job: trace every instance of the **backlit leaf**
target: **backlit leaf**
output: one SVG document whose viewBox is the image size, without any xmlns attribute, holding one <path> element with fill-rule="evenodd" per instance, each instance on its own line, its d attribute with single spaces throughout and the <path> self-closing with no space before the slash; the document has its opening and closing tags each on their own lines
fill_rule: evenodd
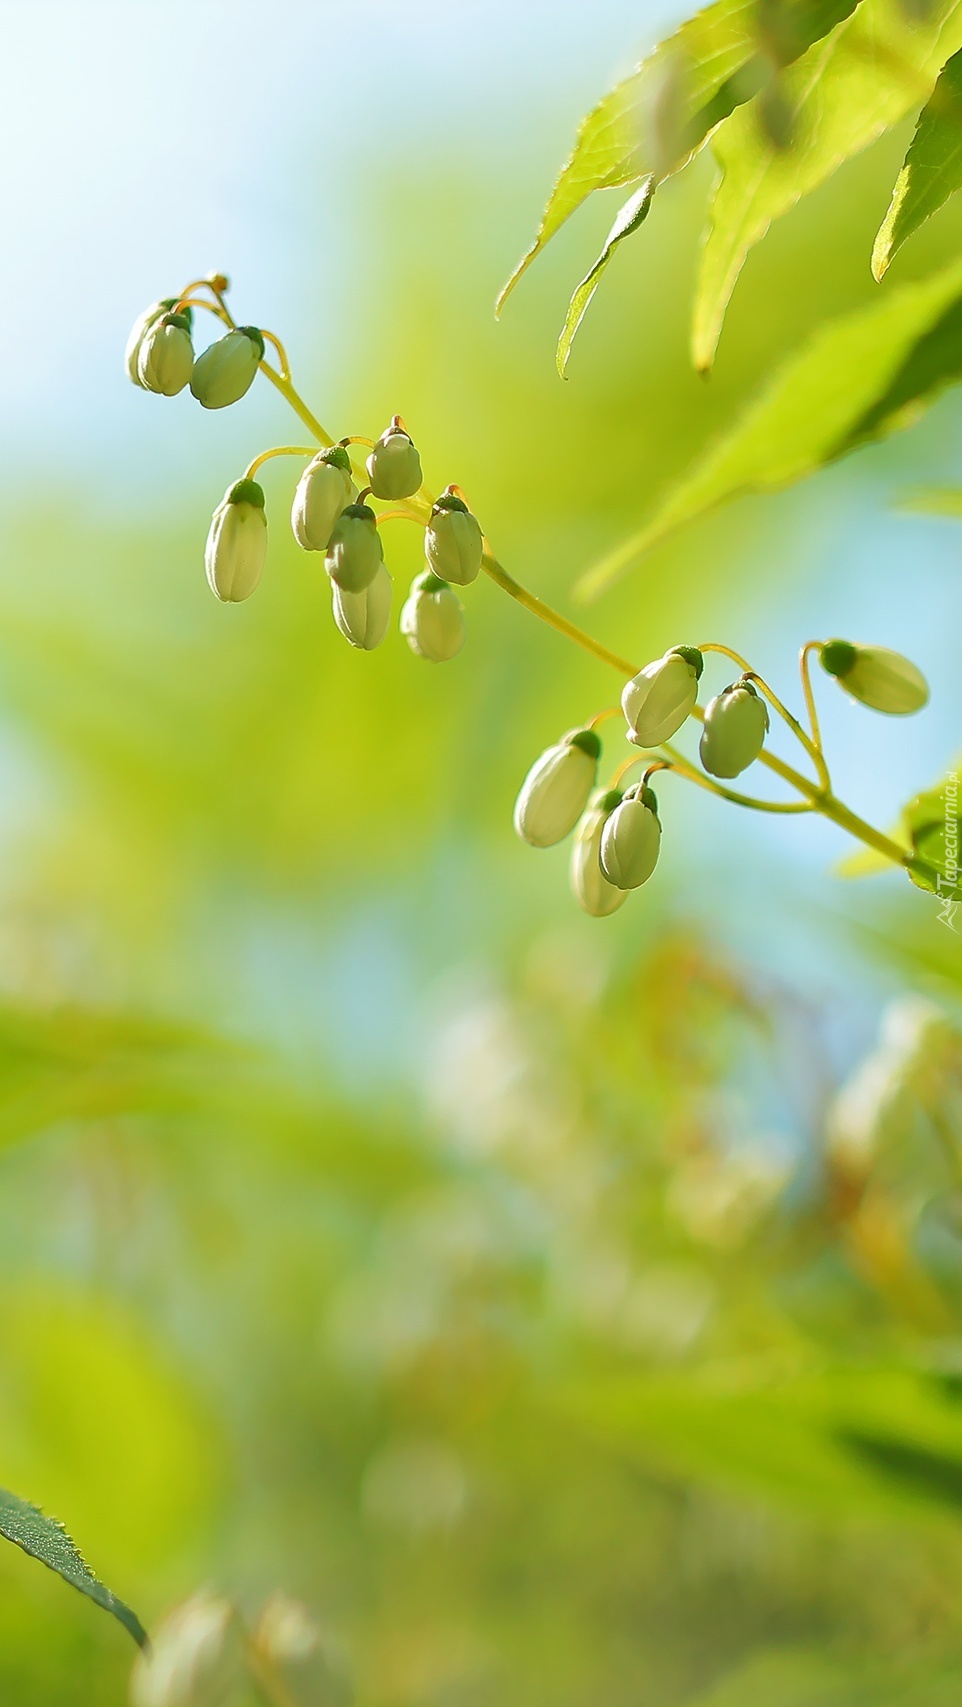
<svg viewBox="0 0 962 1707">
<path fill-rule="evenodd" d="M 824 182 L 845 161 L 861 151 L 928 95 L 945 60 L 962 46 L 962 6 L 958 0 L 937 0 L 922 13 L 910 17 L 902 0 L 864 0 L 863 4 L 827 38 L 811 48 L 783 78 L 783 91 L 794 112 L 792 147 L 776 148 L 761 125 L 756 101 L 746 105 L 720 128 L 712 144 L 721 171 L 710 208 L 708 233 L 702 253 L 692 328 L 693 362 L 701 372 L 711 367 L 727 306 L 746 256 L 775 220 Z"/>
<path fill-rule="evenodd" d="M 586 574 L 576 590 L 583 599 L 597 595 L 681 526 L 741 493 L 777 490 L 803 478 L 851 450 L 912 422 L 942 389 L 962 375 L 962 264 L 957 262 L 924 281 L 903 286 L 877 302 L 834 320 L 814 334 L 781 368 L 739 418 L 676 485 L 647 524 Z"/>
<path fill-rule="evenodd" d="M 916 132 L 895 185 L 891 203 L 876 239 L 872 260 L 873 275 L 880 281 L 901 245 L 962 186 L 962 51 L 948 60 L 919 119 Z"/>
<path fill-rule="evenodd" d="M 496 309 L 499 313 L 516 283 L 552 237 L 593 191 L 623 185 L 653 172 L 657 182 L 682 168 L 704 143 L 715 126 L 740 104 L 755 95 L 770 80 L 770 44 L 762 38 L 757 0 L 718 0 L 686 22 L 597 104 L 581 124 L 573 151 L 553 190 L 536 237 L 499 296 Z M 789 63 L 851 12 L 856 0 L 781 0 L 777 32 L 781 62 Z"/>
<path fill-rule="evenodd" d="M 557 349 L 557 364 L 560 375 L 564 378 L 572 344 L 588 306 L 614 252 L 620 242 L 639 228 L 650 210 L 654 187 L 653 178 L 649 176 L 644 181 L 640 189 L 631 196 L 621 209 L 609 233 L 599 257 L 573 294 Z"/>
</svg>

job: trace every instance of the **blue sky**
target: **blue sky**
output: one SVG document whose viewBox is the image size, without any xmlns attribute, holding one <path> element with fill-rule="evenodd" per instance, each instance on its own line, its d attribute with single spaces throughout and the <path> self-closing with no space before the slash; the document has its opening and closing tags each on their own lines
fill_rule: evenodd
<svg viewBox="0 0 962 1707">
<path fill-rule="evenodd" d="M 277 0 L 270 6 L 197 0 L 185 11 L 146 0 L 37 1 L 2 7 L 5 45 L 0 114 L 6 266 L 0 286 L 7 339 L 0 432 L 7 469 L 49 465 L 52 447 L 70 440 L 72 465 L 82 474 L 94 468 L 123 486 L 130 400 L 120 383 L 118 333 L 164 284 L 228 265 L 245 290 L 297 339 L 305 311 L 296 283 L 299 232 L 305 261 L 321 238 L 345 242 L 344 216 L 359 164 L 402 146 L 481 159 L 491 149 L 508 168 L 523 141 L 527 175 L 546 184 L 571 140 L 572 120 L 656 38 L 671 8 L 638 6 L 626 0 L 521 0 L 521 4 L 368 0 Z M 117 386 L 104 386 L 103 372 L 117 373 Z"/>
</svg>

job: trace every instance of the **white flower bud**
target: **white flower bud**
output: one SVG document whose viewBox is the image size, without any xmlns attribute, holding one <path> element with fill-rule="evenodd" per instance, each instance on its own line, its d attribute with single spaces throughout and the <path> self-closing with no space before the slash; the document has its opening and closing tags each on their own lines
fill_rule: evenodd
<svg viewBox="0 0 962 1707">
<path fill-rule="evenodd" d="M 175 309 L 177 298 L 168 298 L 154 303 L 137 318 L 130 332 L 125 350 L 125 365 L 128 376 L 135 385 L 142 386 L 138 373 L 138 361 L 141 343 L 149 329 L 168 312 Z M 190 325 L 191 312 L 188 308 L 184 313 Z"/>
<path fill-rule="evenodd" d="M 604 877 L 618 889 L 627 891 L 638 887 L 650 878 L 657 862 L 660 845 L 661 828 L 657 813 L 657 802 L 653 791 L 647 786 L 627 791 L 604 824 L 600 841 L 600 865 Z"/>
<path fill-rule="evenodd" d="M 533 846 L 543 848 L 555 845 L 572 831 L 584 811 L 596 778 L 601 741 L 592 729 L 570 731 L 560 742 L 546 750 L 529 770 L 517 798 L 514 813 L 514 828 L 521 839 Z"/>
<path fill-rule="evenodd" d="M 253 1637 L 253 1647 L 256 1654 L 266 1660 L 272 1673 L 278 1676 L 288 1693 L 291 1707 L 351 1707 L 353 1693 L 340 1647 L 319 1626 L 303 1604 L 278 1593 L 269 1600 L 263 1610 Z"/>
<path fill-rule="evenodd" d="M 264 353 L 264 340 L 258 328 L 246 325 L 233 330 L 212 344 L 196 359 L 190 382 L 190 389 L 195 398 L 207 409 L 218 409 L 236 403 L 250 389 Z"/>
<path fill-rule="evenodd" d="M 359 649 L 372 650 L 381 644 L 386 634 L 390 619 L 393 586 L 391 576 L 381 562 L 372 581 L 361 591 L 356 593 L 347 591 L 332 581 L 333 611 L 337 626 L 352 645 Z"/>
<path fill-rule="evenodd" d="M 194 363 L 194 353 L 190 333 L 190 323 L 186 316 L 166 313 L 148 328 L 140 342 L 137 364 L 138 381 L 143 388 L 149 391 L 171 397 L 180 393 L 190 381 Z"/>
<path fill-rule="evenodd" d="M 383 549 L 373 510 L 361 501 L 345 507 L 335 524 L 328 543 L 325 565 L 328 574 L 345 592 L 360 593 L 373 581 L 383 561 Z"/>
<path fill-rule="evenodd" d="M 298 544 L 306 550 L 326 551 L 335 524 L 344 509 L 356 499 L 356 490 L 352 481 L 350 459 L 345 448 L 338 445 L 322 452 L 311 461 L 303 472 L 295 492 L 291 518 L 293 531 Z"/>
<path fill-rule="evenodd" d="M 838 680 L 841 687 L 853 697 L 875 710 L 892 715 L 906 715 L 919 710 L 927 703 L 929 696 L 928 684 L 919 669 L 901 654 L 884 647 L 867 647 L 836 639 L 823 644 L 819 656 L 823 668 Z"/>
<path fill-rule="evenodd" d="M 481 569 L 483 549 L 483 537 L 480 525 L 465 503 L 453 493 L 446 492 L 435 502 L 425 536 L 425 550 L 429 566 L 439 578 L 458 585 L 468 585 L 476 579 Z"/>
<path fill-rule="evenodd" d="M 417 656 L 433 662 L 443 662 L 454 658 L 461 650 L 465 637 L 465 623 L 463 606 L 448 584 L 429 570 L 416 578 L 400 615 L 400 630 Z"/>
<path fill-rule="evenodd" d="M 422 473 L 418 451 L 396 415 L 372 450 L 366 464 L 372 493 L 379 499 L 400 500 L 417 492 L 422 482 Z"/>
<path fill-rule="evenodd" d="M 609 818 L 621 802 L 622 796 L 617 789 L 600 796 L 579 824 L 572 851 L 570 878 L 572 889 L 581 907 L 593 917 L 603 917 L 614 913 L 627 900 L 628 890 L 613 885 L 605 875 L 600 862 L 601 843 Z"/>
<path fill-rule="evenodd" d="M 625 686 L 622 696 L 622 705 L 630 730 L 629 739 L 643 747 L 653 747 L 672 737 L 686 720 L 696 702 L 698 683 L 703 667 L 702 655 L 694 648 L 681 647 L 670 650 L 664 657 L 649 664 Z"/>
<path fill-rule="evenodd" d="M 255 480 L 242 479 L 232 486 L 213 515 L 206 546 L 205 561 L 208 582 L 216 596 L 224 602 L 240 602 L 252 594 L 260 581 L 266 557 L 267 543 L 267 527 L 264 492 Z"/>
<path fill-rule="evenodd" d="M 767 707 L 751 683 L 743 680 L 725 689 L 711 700 L 706 708 L 699 750 L 702 763 L 708 772 L 722 778 L 735 778 L 760 755 L 769 726 L 769 715 Z"/>
<path fill-rule="evenodd" d="M 172 1612 L 155 1632 L 151 1647 L 141 1652 L 135 1663 L 130 1686 L 131 1707 L 227 1707 L 243 1678 L 243 1635 L 233 1608 L 228 1600 L 202 1592 Z"/>
</svg>

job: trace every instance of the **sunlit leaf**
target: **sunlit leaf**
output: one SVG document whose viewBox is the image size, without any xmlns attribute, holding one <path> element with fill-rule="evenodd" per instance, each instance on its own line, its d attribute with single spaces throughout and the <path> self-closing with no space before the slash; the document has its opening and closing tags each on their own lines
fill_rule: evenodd
<svg viewBox="0 0 962 1707">
<path fill-rule="evenodd" d="M 557 366 L 561 377 L 565 377 L 568 359 L 574 338 L 597 287 L 618 244 L 641 226 L 650 210 L 654 187 L 653 178 L 649 176 L 621 209 L 609 233 L 599 257 L 573 294 L 557 349 Z"/>
<path fill-rule="evenodd" d="M 962 375 L 962 265 L 956 263 L 925 280 L 904 286 L 879 301 L 827 324 L 790 357 L 736 422 L 703 456 L 671 491 L 651 520 L 596 566 L 580 582 L 577 591 L 584 599 L 597 595 L 677 529 L 739 494 L 774 490 L 796 482 L 858 446 L 911 423 L 941 390 Z"/>
<path fill-rule="evenodd" d="M 907 867 L 908 875 L 916 885 L 945 899 L 956 900 L 959 894 L 958 797 L 958 773 L 949 773 L 939 784 L 916 795 L 902 810 L 897 824 L 886 832 L 900 846 L 913 851 L 924 864 Z M 839 875 L 855 878 L 891 869 L 891 862 L 875 850 L 863 849 L 841 861 L 837 868 Z"/>
<path fill-rule="evenodd" d="M 4 1489 L 0 1489 L 0 1534 L 55 1572 L 66 1582 L 118 1619 L 140 1646 L 146 1645 L 147 1635 L 135 1614 L 92 1574 L 73 1541 L 59 1522 L 43 1514 L 39 1509 Z"/>
<path fill-rule="evenodd" d="M 863 4 L 826 39 L 811 48 L 783 79 L 784 94 L 795 109 L 792 147 L 777 149 L 766 135 L 753 101 L 736 113 L 718 131 L 712 143 L 721 174 L 712 199 L 707 237 L 702 253 L 693 318 L 692 349 L 695 368 L 705 372 L 711 367 L 726 310 L 744 260 L 775 220 L 899 120 L 930 91 L 946 58 L 962 47 L 962 8 L 957 0 L 939 0 L 911 18 L 902 0 L 864 0 Z"/>
<path fill-rule="evenodd" d="M 772 1506 L 841 1519 L 891 1519 L 927 1510 L 955 1514 L 962 1505 L 962 1466 L 955 1405 L 931 1380 L 896 1369 L 831 1369 L 772 1380 L 763 1369 L 737 1383 L 708 1373 L 613 1380 L 571 1398 L 572 1407 L 590 1432 L 608 1440 L 659 1473 L 761 1498 Z"/>
<path fill-rule="evenodd" d="M 880 280 L 903 243 L 962 186 L 962 55 L 961 51 L 948 60 L 920 117 L 915 134 L 896 182 L 891 203 L 876 239 L 872 260 L 873 275 Z"/>
<path fill-rule="evenodd" d="M 959 1667 L 936 1662 L 932 1667 L 893 1664 L 891 1658 L 850 1658 L 812 1649 L 784 1647 L 751 1654 L 706 1691 L 685 1702 L 684 1707 L 953 1707 L 960 1684 Z"/>
<path fill-rule="evenodd" d="M 950 773 L 940 784 L 915 796 L 904 808 L 901 816 L 903 828 L 919 858 L 926 863 L 928 870 L 910 869 L 909 874 L 918 886 L 937 894 L 942 899 L 957 903 L 959 896 L 959 790 L 957 773 Z"/>
<path fill-rule="evenodd" d="M 717 0 L 663 41 L 639 67 L 605 96 L 583 121 L 572 153 L 553 190 L 536 237 L 498 297 L 497 313 L 526 269 L 575 210 L 595 190 L 621 186 L 653 172 L 659 180 L 679 170 L 703 144 L 715 126 L 765 85 L 770 76 L 770 61 L 760 37 L 757 0 Z M 851 12 L 856 0 L 785 0 L 780 38 L 783 64 L 798 56 Z M 665 100 L 665 83 L 681 79 L 680 99 Z M 671 108 L 671 122 L 666 128 L 664 118 L 666 104 Z"/>
<path fill-rule="evenodd" d="M 20 1141 L 63 1121 L 85 1121 L 148 1113 L 171 1115 L 207 1106 L 210 1080 L 230 1062 L 237 1064 L 239 1052 L 189 1029 L 127 1014 L 96 1013 L 65 1006 L 52 1011 L 34 1010 L 9 1003 L 0 1006 L 0 1147 Z"/>
</svg>

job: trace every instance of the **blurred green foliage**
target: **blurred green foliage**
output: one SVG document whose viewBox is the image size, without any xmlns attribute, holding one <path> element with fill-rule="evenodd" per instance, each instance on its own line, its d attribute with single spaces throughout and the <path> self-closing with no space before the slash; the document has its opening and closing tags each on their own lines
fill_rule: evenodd
<svg viewBox="0 0 962 1707">
<path fill-rule="evenodd" d="M 333 630 L 324 573 L 285 536 L 290 471 L 266 471 L 272 554 L 257 598 L 226 611 L 211 600 L 200 565 L 207 515 L 230 479 L 214 424 L 194 490 L 172 494 L 160 469 L 143 517 L 103 513 L 89 495 L 23 493 L 10 515 L 0 590 L 0 683 L 8 805 L 0 883 L 0 1479 L 64 1519 L 97 1570 L 147 1621 L 209 1581 L 254 1611 L 276 1587 L 304 1598 L 348 1653 L 359 1703 L 388 1707 L 650 1703 L 652 1707 L 942 1707 L 962 1683 L 962 1234 L 959 1189 L 962 1094 L 959 961 L 926 896 L 884 890 L 862 931 L 897 995 L 877 1046 L 842 1072 L 825 1015 L 778 967 L 743 960 L 708 929 L 678 834 L 655 889 L 601 927 L 572 915 L 560 852 L 533 856 L 509 835 L 513 791 L 538 748 L 614 695 L 606 675 L 479 584 L 463 656 L 434 671 L 396 642 L 360 657 Z M 435 487 L 460 480 L 510 570 L 555 598 L 738 407 L 780 347 L 876 290 L 863 263 L 905 139 L 894 137 L 785 221 L 746 269 L 710 393 L 684 366 L 698 182 L 665 193 L 658 247 L 606 278 L 606 309 L 584 325 L 572 385 L 560 388 L 549 361 L 568 238 L 497 330 L 488 319 L 508 212 L 463 188 L 438 246 L 434 202 L 410 196 L 349 310 L 343 370 L 301 383 L 335 432 L 375 432 L 402 407 Z M 597 612 L 601 637 L 641 657 L 785 592 L 797 562 L 782 546 L 787 511 L 742 509 L 660 551 L 641 595 L 622 589 Z M 0 1696 L 25 1707 L 122 1703 L 131 1656 L 123 1634 L 17 1553 L 0 1553 Z M 255 451 L 288 428 L 260 388 L 243 404 Z M 951 253 L 959 221 L 951 209 L 909 252 L 921 269 Z M 419 566 L 416 539 L 390 539 L 397 589 Z M 131 392 L 131 438 L 142 408 L 164 406 Z"/>
</svg>

